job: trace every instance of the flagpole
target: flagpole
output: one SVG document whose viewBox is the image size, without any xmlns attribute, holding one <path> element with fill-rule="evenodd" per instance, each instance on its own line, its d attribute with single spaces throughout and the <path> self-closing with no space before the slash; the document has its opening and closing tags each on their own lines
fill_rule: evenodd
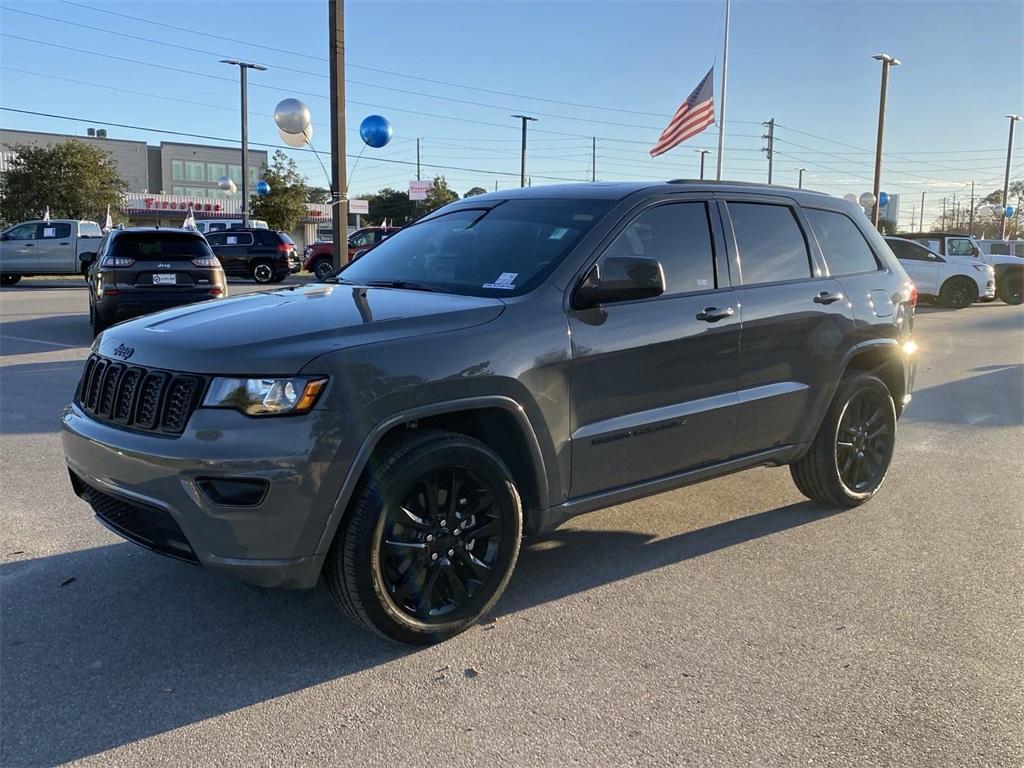
<svg viewBox="0 0 1024 768">
<path fill-rule="evenodd" d="M 730 0 L 725 0 L 725 15 L 722 72 L 722 83 L 720 105 L 718 148 L 716 178 L 719 182 L 722 178 L 724 149 L 727 79 Z"/>
</svg>

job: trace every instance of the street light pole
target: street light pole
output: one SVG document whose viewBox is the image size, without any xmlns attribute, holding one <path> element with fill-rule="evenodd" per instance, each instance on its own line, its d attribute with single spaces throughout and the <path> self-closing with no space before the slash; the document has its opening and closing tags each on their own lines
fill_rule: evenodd
<svg viewBox="0 0 1024 768">
<path fill-rule="evenodd" d="M 537 118 L 524 115 L 512 115 L 513 118 L 520 119 L 522 123 L 521 156 L 521 187 L 526 187 L 526 152 L 527 130 L 527 121 L 537 121 Z"/>
<path fill-rule="evenodd" d="M 924 231 L 923 221 L 924 215 L 925 195 L 925 191 L 922 191 L 921 196 L 920 219 L 920 231 Z"/>
<path fill-rule="evenodd" d="M 890 66 L 898 66 L 901 62 L 890 54 L 874 54 L 873 58 L 882 62 L 882 68 L 876 148 L 875 168 L 874 172 L 873 191 L 875 199 L 872 209 L 872 223 L 877 229 L 879 218 L 880 179 L 885 116 L 889 70 Z"/>
<path fill-rule="evenodd" d="M 1005 115 L 1009 120 L 1009 133 L 1006 164 L 1002 201 L 1003 212 L 1002 214 L 1001 239 L 1006 240 L 1007 221 L 1006 208 L 1008 201 L 1008 193 L 1014 134 L 1015 123 L 1022 119 L 1020 115 L 1012 114 Z"/>
<path fill-rule="evenodd" d="M 798 181 L 798 188 L 802 190 L 803 180 L 803 175 L 806 170 L 807 169 L 802 167 L 797 169 L 799 174 Z"/>
<path fill-rule="evenodd" d="M 700 180 L 704 180 L 705 176 L 705 159 L 706 155 L 711 151 L 707 149 L 694 150 L 700 154 Z"/>
<path fill-rule="evenodd" d="M 241 167 L 242 171 L 241 188 L 241 209 L 243 228 L 249 228 L 248 160 L 247 77 L 247 69 L 253 69 L 259 71 L 267 71 L 265 66 L 233 59 L 224 59 L 219 62 L 239 67 L 240 74 L 241 108 Z"/>
</svg>

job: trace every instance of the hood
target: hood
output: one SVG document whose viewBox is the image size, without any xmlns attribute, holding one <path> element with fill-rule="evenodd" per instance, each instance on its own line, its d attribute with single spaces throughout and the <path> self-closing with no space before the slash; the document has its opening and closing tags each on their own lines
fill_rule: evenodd
<svg viewBox="0 0 1024 768">
<path fill-rule="evenodd" d="M 338 349 L 460 329 L 487 323 L 500 315 L 505 305 L 498 299 L 385 288 L 370 288 L 346 285 L 319 284 L 275 290 L 176 308 L 115 325 L 102 334 L 93 349 L 103 356 L 141 365 L 195 373 L 293 375 L 315 357 Z"/>
</svg>

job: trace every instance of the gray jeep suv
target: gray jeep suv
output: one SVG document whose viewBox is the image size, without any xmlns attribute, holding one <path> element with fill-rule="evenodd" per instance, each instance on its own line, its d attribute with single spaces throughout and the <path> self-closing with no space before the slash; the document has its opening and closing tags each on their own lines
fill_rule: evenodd
<svg viewBox="0 0 1024 768">
<path fill-rule="evenodd" d="M 338 605 L 357 621 L 399 641 L 428 644 L 460 632 L 491 610 L 508 582 L 524 535 L 542 534 L 575 515 L 750 467 L 789 465 L 799 491 L 825 505 L 848 507 L 864 503 L 879 489 L 893 453 L 897 419 L 910 397 L 913 373 L 914 286 L 858 207 L 824 194 L 756 185 L 676 181 L 553 186 L 483 195 L 451 204 L 398 233 L 327 281 L 161 312 L 108 329 L 95 343 L 73 400 L 63 411 L 63 443 L 74 489 L 115 532 L 153 550 L 268 587 L 312 588 L 323 574 Z"/>
</svg>

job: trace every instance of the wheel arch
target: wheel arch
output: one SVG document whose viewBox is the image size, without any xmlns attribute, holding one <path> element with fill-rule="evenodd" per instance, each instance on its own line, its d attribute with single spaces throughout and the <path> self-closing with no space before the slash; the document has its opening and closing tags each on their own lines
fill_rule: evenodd
<svg viewBox="0 0 1024 768">
<path fill-rule="evenodd" d="M 491 447 L 504 460 L 515 480 L 524 506 L 524 527 L 529 531 L 539 512 L 548 506 L 548 478 L 543 455 L 537 436 L 523 407 L 511 398 L 503 396 L 484 396 L 431 404 L 396 413 L 378 422 L 363 441 L 348 471 L 318 544 L 317 553 L 328 551 L 350 509 L 374 456 L 388 450 L 410 430 L 425 428 L 451 431 L 474 437 Z"/>
<path fill-rule="evenodd" d="M 906 354 L 895 339 L 880 339 L 858 345 L 849 352 L 843 366 L 843 377 L 851 371 L 859 371 L 874 374 L 883 381 L 892 395 L 897 415 L 901 415 L 909 391 Z"/>
</svg>

